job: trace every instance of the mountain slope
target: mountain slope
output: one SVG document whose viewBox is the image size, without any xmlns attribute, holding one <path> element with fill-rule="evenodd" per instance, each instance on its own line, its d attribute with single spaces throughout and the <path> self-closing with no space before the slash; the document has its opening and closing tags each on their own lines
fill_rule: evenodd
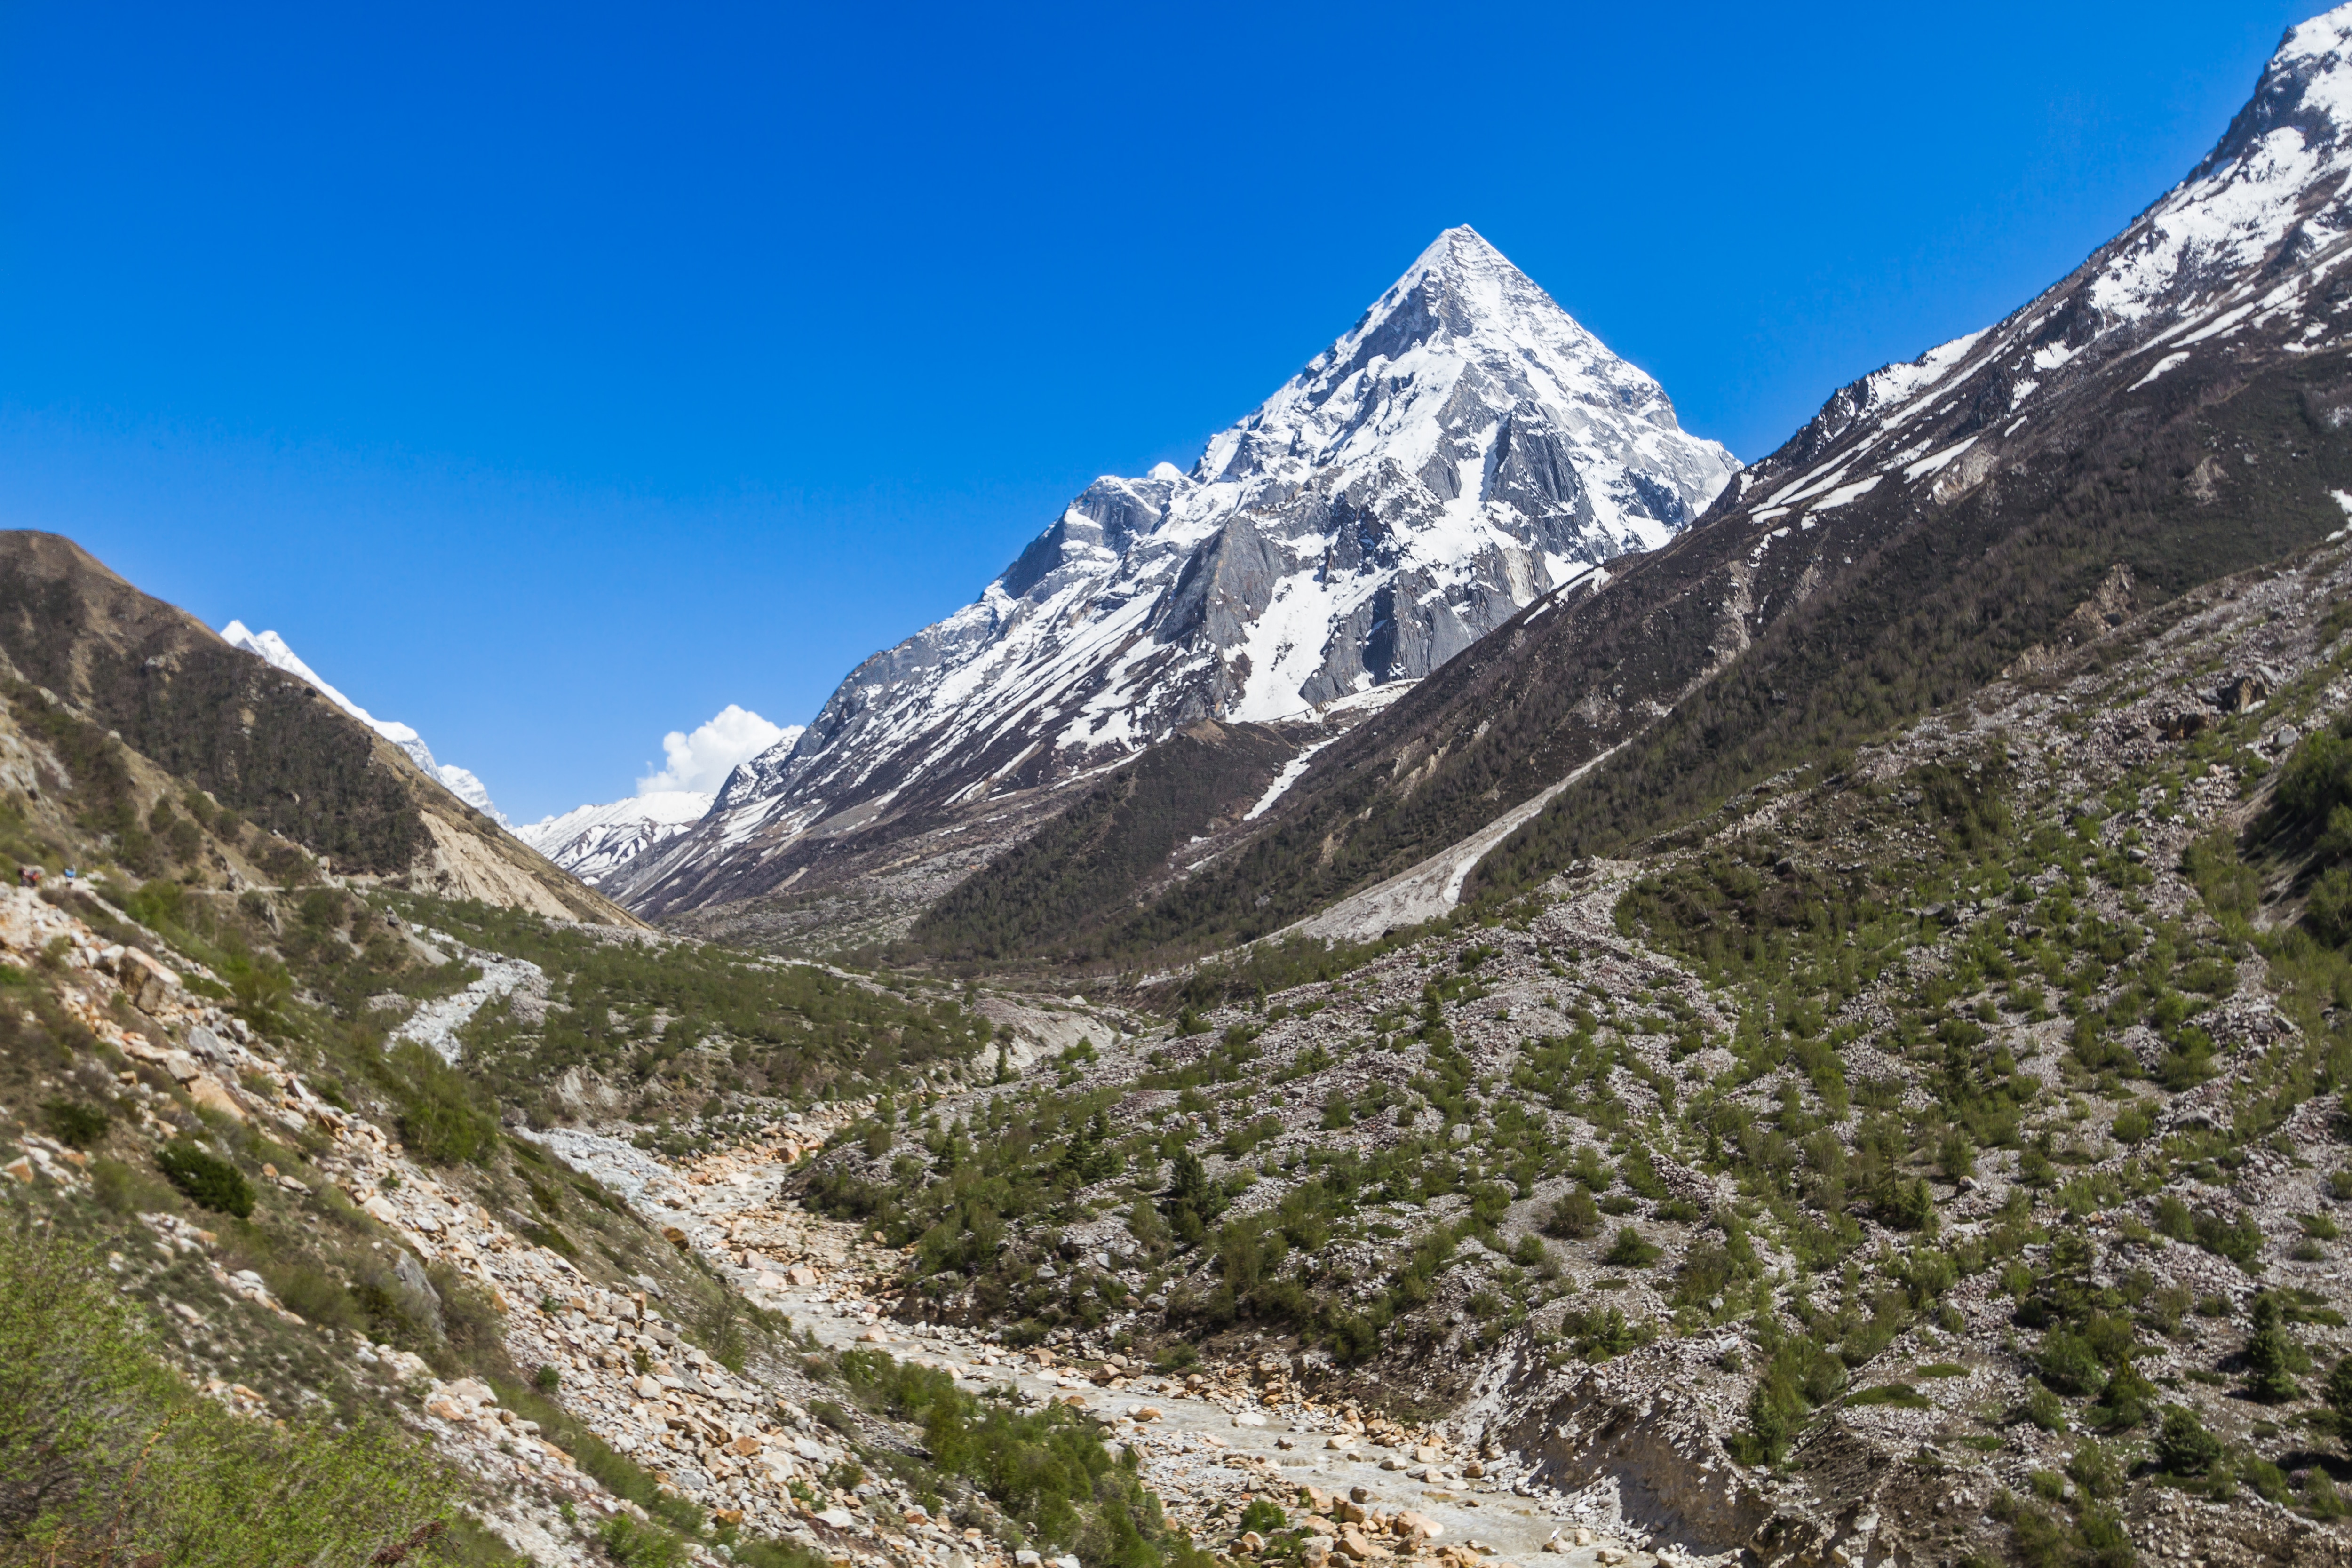
<svg viewBox="0 0 2352 1568">
<path fill-rule="evenodd" d="M 461 801 L 503 826 L 511 826 L 492 802 L 484 784 L 467 769 L 438 762 L 415 728 L 395 721 L 379 720 L 325 680 L 274 630 L 254 633 L 240 620 L 233 619 L 218 633 L 224 640 L 314 686 L 338 706 L 406 753 L 427 775 L 438 781 Z"/>
<path fill-rule="evenodd" d="M 1379 701 L 1442 665 L 1541 593 L 1627 551 L 1655 547 L 1701 511 L 1738 466 L 1720 447 L 1683 434 L 1658 384 L 1611 353 L 1474 232 L 1447 230 L 1354 327 L 1247 418 L 1213 438 L 1192 471 L 1098 479 L 972 605 L 861 665 L 794 744 L 763 753 L 729 778 L 709 821 L 632 869 L 616 890 L 651 914 L 745 898 L 777 886 L 842 839 L 898 832 L 1118 761 L 1202 719 L 1268 723 Z"/>
<path fill-rule="evenodd" d="M 2246 109 L 2190 176 L 2066 279 L 1999 324 L 1843 388 L 1784 447 L 1740 476 L 1701 521 L 1664 548 L 1549 595 L 1326 752 L 1263 820 L 1200 847 L 1197 873 L 1166 887 L 1150 909 L 1104 910 L 1096 952 L 1257 937 L 1412 867 L 1588 766 L 1591 771 L 1490 857 L 1465 891 L 1528 886 L 1572 858 L 1633 842 L 1763 779 L 1963 698 L 2001 671 L 2051 658 L 2116 616 L 2321 539 L 2343 525 L 2352 479 L 2352 307 L 2344 186 L 2352 174 L 2352 15 L 2338 10 L 2289 34 Z"/>
<path fill-rule="evenodd" d="M 635 926 L 635 918 L 546 862 L 414 767 L 407 756 L 328 699 L 319 688 L 227 643 L 187 613 L 138 591 L 64 537 L 26 531 L 0 531 L 0 655 L 6 670 L 75 718 L 110 731 L 146 763 L 198 787 L 247 820 L 326 859 L 336 871 L 584 921 Z"/>
</svg>

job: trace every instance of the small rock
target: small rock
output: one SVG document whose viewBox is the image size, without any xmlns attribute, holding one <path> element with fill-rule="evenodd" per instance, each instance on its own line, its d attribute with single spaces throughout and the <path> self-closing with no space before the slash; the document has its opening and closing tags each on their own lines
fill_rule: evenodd
<svg viewBox="0 0 2352 1568">
<path fill-rule="evenodd" d="M 1391 1529 L 1394 1533 L 1420 1541 L 1433 1541 L 1443 1533 L 1443 1526 L 1437 1521 L 1416 1510 L 1406 1510 L 1399 1511 L 1391 1522 Z"/>
</svg>

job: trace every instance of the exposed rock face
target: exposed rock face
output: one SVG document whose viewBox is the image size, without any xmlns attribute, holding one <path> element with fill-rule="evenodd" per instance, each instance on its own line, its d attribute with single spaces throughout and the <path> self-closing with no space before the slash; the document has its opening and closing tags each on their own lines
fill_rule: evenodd
<svg viewBox="0 0 2352 1568">
<path fill-rule="evenodd" d="M 762 891 L 793 869 L 782 853 L 803 837 L 835 837 L 1097 767 L 1206 718 L 1270 722 L 1419 680 L 1545 592 L 1625 552 L 1655 548 L 1706 509 L 1738 465 L 1721 446 L 1685 434 L 1656 382 L 1614 356 L 1479 236 L 1464 226 L 1445 232 L 1349 331 L 1256 411 L 1213 439 L 1190 474 L 1163 464 L 1143 478 L 1104 477 L 1076 499 L 971 606 L 866 661 L 845 681 L 804 734 L 736 770 L 704 824 L 626 870 L 614 890 L 647 910 L 679 910 Z"/>
</svg>

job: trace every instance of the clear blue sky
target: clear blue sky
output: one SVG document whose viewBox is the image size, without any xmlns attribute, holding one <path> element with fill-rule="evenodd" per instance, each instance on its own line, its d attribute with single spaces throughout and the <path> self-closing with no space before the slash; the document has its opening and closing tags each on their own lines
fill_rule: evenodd
<svg viewBox="0 0 2352 1568">
<path fill-rule="evenodd" d="M 1346 327 L 1443 226 L 1473 223 L 1613 348 L 1659 376 L 1690 426 L 1752 458 L 1778 445 L 1838 384 L 1994 319 L 2068 269 L 2201 157 L 2305 3 L 1624 5 L 520 6 L 15 4 L 0 14 L 0 524 L 68 532 L 136 583 L 206 617 L 279 629 L 329 679 L 479 773 L 519 818 L 626 794 L 671 731 L 738 701 L 779 722 L 804 721 L 857 659 L 965 602 L 1095 473 L 1182 464 Z"/>
</svg>

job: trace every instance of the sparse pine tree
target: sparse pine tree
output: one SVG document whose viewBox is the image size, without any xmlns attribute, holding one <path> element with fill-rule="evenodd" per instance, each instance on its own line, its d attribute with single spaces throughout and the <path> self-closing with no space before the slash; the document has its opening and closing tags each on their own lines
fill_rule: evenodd
<svg viewBox="0 0 2352 1568">
<path fill-rule="evenodd" d="M 2209 1472 L 2221 1457 L 2222 1446 L 2220 1440 L 2208 1432 L 2193 1411 L 2178 1404 L 2168 1406 L 2155 1446 L 2155 1459 L 2165 1471 L 2175 1476 L 2199 1476 Z"/>
<path fill-rule="evenodd" d="M 2252 1309 L 2252 1331 L 2244 1352 L 2249 1369 L 2249 1389 L 2254 1398 L 2264 1403 L 2283 1403 L 2299 1396 L 2300 1389 L 2293 1373 L 2305 1359 L 2284 1321 L 2284 1311 L 2276 1296 L 2267 1291 L 2256 1297 Z"/>
<path fill-rule="evenodd" d="M 1196 1244 L 1205 1236 L 1207 1222 L 1215 1214 L 1214 1194 L 1200 1159 L 1188 1148 L 1179 1148 L 1171 1161 L 1171 1180 L 1161 1206 L 1170 1225 L 1178 1237 L 1189 1244 Z"/>
</svg>

